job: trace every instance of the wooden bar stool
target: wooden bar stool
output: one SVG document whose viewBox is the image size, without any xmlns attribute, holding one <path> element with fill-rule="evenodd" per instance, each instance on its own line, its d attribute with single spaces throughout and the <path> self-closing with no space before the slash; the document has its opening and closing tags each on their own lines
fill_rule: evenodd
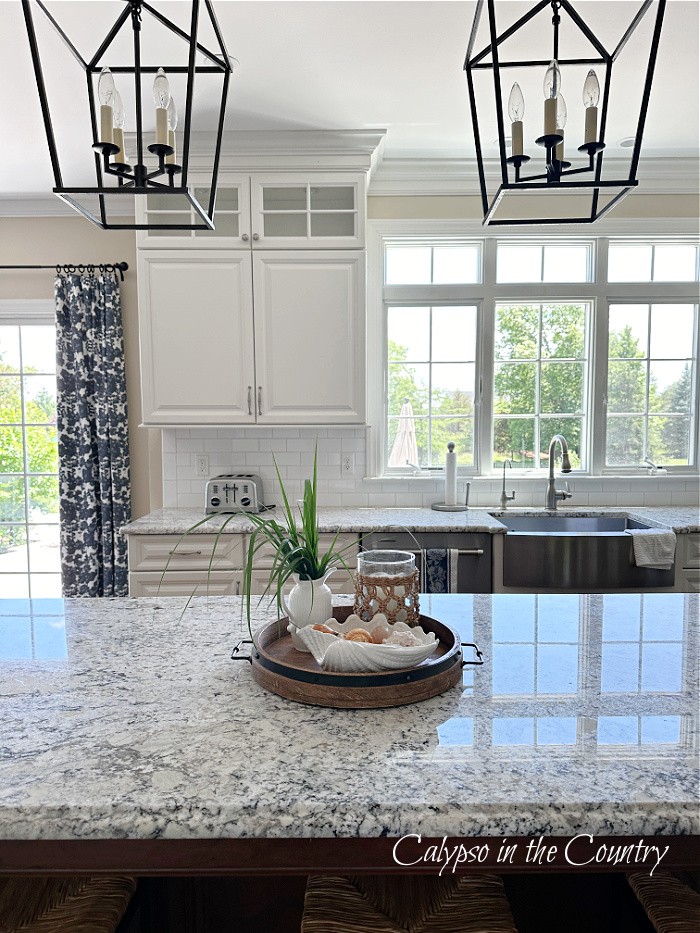
<svg viewBox="0 0 700 933">
<path fill-rule="evenodd" d="M 641 872 L 632 873 L 627 876 L 629 883 L 657 933 L 697 933 L 700 928 L 700 893 L 670 872 L 656 871 L 653 876 Z"/>
<path fill-rule="evenodd" d="M 301 933 L 517 933 L 501 879 L 497 876 L 483 875 L 435 877 L 418 875 L 400 876 L 356 876 L 352 877 L 321 875 L 308 877 Z"/>
<path fill-rule="evenodd" d="M 49 878 L 26 878 L 14 877 L 0 877 L 0 933 L 114 933 L 125 912 L 136 887 L 136 878 L 120 876 Z"/>
</svg>

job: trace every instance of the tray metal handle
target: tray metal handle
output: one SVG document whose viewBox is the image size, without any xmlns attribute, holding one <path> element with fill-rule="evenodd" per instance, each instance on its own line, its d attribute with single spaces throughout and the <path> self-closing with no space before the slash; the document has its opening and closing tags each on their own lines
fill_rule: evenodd
<svg viewBox="0 0 700 933">
<path fill-rule="evenodd" d="M 244 645 L 253 645 L 253 641 L 249 639 L 242 639 L 233 647 L 231 655 L 231 660 L 248 662 L 252 664 L 252 653 L 247 655 L 240 653 Z"/>
<path fill-rule="evenodd" d="M 469 647 L 473 648 L 477 660 L 462 660 L 462 667 L 469 665 L 474 665 L 479 666 L 484 664 L 483 654 L 476 643 L 461 642 L 461 648 Z"/>
</svg>

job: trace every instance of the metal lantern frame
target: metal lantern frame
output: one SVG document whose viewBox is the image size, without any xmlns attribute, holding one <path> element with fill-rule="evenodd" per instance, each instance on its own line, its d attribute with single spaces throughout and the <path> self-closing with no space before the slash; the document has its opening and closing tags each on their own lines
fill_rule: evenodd
<svg viewBox="0 0 700 933">
<path fill-rule="evenodd" d="M 486 0 L 490 44 L 475 54 L 476 37 L 484 6 L 484 0 L 478 0 L 464 64 L 467 81 L 481 195 L 485 225 L 520 225 L 594 223 L 615 207 L 638 183 L 637 172 L 665 8 L 667 0 L 644 0 L 616 47 L 610 52 L 568 0 L 540 0 L 524 15 L 499 35 L 496 26 L 495 0 Z M 546 169 L 544 173 L 526 176 L 521 173 L 522 166 L 530 159 L 526 156 L 507 156 L 500 69 L 547 68 L 553 58 L 559 66 L 574 65 L 605 66 L 600 112 L 600 128 L 597 141 L 579 146 L 579 151 L 589 159 L 586 166 L 574 168 L 556 158 L 556 146 L 563 138 L 558 135 L 543 136 L 535 141 L 545 149 Z M 602 179 L 608 106 L 613 65 L 643 18 L 654 4 L 657 10 L 628 177 L 616 180 Z M 530 219 L 494 217 L 501 201 L 508 192 L 551 192 L 556 190 L 571 194 L 591 192 L 591 210 L 586 216 Z M 474 84 L 474 72 L 489 69 L 493 71 L 501 182 L 493 198 L 488 195 Z M 499 47 L 549 5 L 552 9 L 552 57 L 545 60 L 529 61 L 500 59 Z M 564 12 L 589 42 L 597 54 L 588 58 L 559 58 L 560 11 Z M 600 208 L 599 203 L 601 190 L 615 188 L 622 189 Z M 568 180 L 573 176 L 593 172 L 590 180 Z"/>
<path fill-rule="evenodd" d="M 227 96 L 232 69 L 225 43 L 210 0 L 205 0 L 204 6 L 216 38 L 216 51 L 211 50 L 198 41 L 200 0 L 192 0 L 189 34 L 144 0 L 126 0 L 124 8 L 90 60 L 86 61 L 41 0 L 22 0 L 24 14 L 55 184 L 53 192 L 75 210 L 102 229 L 159 230 L 213 230 L 217 183 L 221 152 Z M 85 73 L 92 132 L 96 179 L 96 187 L 68 187 L 64 185 L 31 7 L 39 8 Z M 134 76 L 136 131 L 136 163 L 132 166 L 109 161 L 120 148 L 114 144 L 99 142 L 95 89 L 95 79 L 106 65 L 105 58 L 118 33 L 130 23 L 133 34 L 133 65 L 108 65 L 111 73 Z M 158 161 L 154 170 L 146 166 L 143 123 L 142 76 L 157 73 L 162 66 L 167 74 L 187 74 L 182 154 L 181 164 L 165 162 L 175 152 L 170 146 L 154 143 L 146 148 Z M 222 89 L 211 175 L 209 204 L 203 207 L 188 186 L 188 176 L 195 76 L 202 74 L 222 74 Z M 191 223 L 123 223 L 109 221 L 106 199 L 115 195 L 126 198 L 156 193 L 187 201 L 197 215 Z M 187 64 L 154 66 L 142 63 L 141 38 L 142 17 L 144 13 L 188 43 Z M 99 211 L 93 212 L 78 200 L 79 196 L 97 198 Z M 105 176 L 116 176 L 116 186 L 105 185 Z M 205 64 L 197 64 L 197 55 L 204 57 Z"/>
</svg>

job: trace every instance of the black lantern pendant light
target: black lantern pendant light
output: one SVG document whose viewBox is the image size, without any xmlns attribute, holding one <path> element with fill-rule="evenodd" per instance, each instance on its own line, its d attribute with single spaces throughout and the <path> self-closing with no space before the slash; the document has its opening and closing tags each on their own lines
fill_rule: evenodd
<svg viewBox="0 0 700 933">
<path fill-rule="evenodd" d="M 467 51 L 465 65 L 485 225 L 518 225 L 592 223 L 606 214 L 639 184 L 636 177 L 666 0 L 644 0 L 613 51 L 609 51 L 568 0 L 541 0 L 500 35 L 496 23 L 495 0 L 486 0 L 489 42 L 479 53 L 474 50 L 485 0 L 478 1 Z M 629 168 L 622 177 L 610 178 L 604 173 L 605 137 L 614 64 L 651 7 L 656 6 L 656 18 L 645 64 L 639 64 L 643 89 Z M 507 155 L 502 82 L 504 74 L 517 75 L 521 69 L 540 69 L 544 74 L 544 110 L 543 133 L 528 143 L 524 135 L 525 98 L 518 82 L 512 84 L 508 100 L 512 151 Z M 479 119 L 482 103 L 476 91 L 476 76 L 484 71 L 491 71 L 499 147 L 497 190 L 489 192 Z M 585 116 L 581 132 L 582 143 L 568 161 L 563 147 L 568 111 L 562 92 L 569 66 L 589 67 L 582 89 Z M 511 46 L 510 40 L 546 7 L 551 7 L 551 31 L 540 59 L 527 61 L 514 59 L 503 51 Z M 583 37 L 591 54 L 578 57 L 560 57 L 560 31 L 563 17 L 576 38 Z M 513 204 L 519 194 L 529 196 L 525 212 Z M 541 169 L 523 169 L 534 159 L 539 146 Z M 586 211 L 577 216 L 570 206 L 584 200 Z M 567 204 L 552 209 L 552 196 Z M 603 74 L 603 98 L 595 67 Z M 542 211 L 531 209 L 539 195 Z M 532 31 L 525 33 L 531 46 Z"/>
<path fill-rule="evenodd" d="M 232 66 L 210 0 L 203 2 L 217 46 L 213 52 L 198 41 L 199 0 L 192 0 L 189 34 L 168 19 L 151 4 L 140 0 L 128 0 L 108 33 L 89 62 L 85 60 L 41 0 L 22 0 L 31 53 L 55 182 L 53 190 L 58 197 L 102 229 L 212 230 L 228 87 Z M 96 187 L 71 187 L 64 184 L 32 11 L 33 5 L 39 8 L 82 68 L 86 78 L 86 119 L 91 121 Z M 195 78 L 199 74 L 219 75 L 221 83 L 216 135 L 209 165 L 202 175 L 199 165 L 197 185 L 209 189 L 208 203 L 203 207 L 188 184 Z M 144 16 L 152 17 L 158 29 L 162 28 L 182 39 L 182 61 L 171 65 L 146 64 L 142 59 L 142 32 Z M 127 159 L 124 133 L 127 116 L 117 84 L 133 84 L 134 104 L 129 123 L 135 123 L 133 164 Z M 181 155 L 177 152 L 178 113 L 167 75 L 186 75 Z M 154 74 L 155 134 L 144 131 L 144 112 L 149 105 L 144 100 L 142 77 Z M 108 61 L 114 41 L 123 29 L 132 32 L 129 44 L 134 56 L 128 64 Z M 158 218 L 137 224 L 135 214 L 136 197 L 158 195 Z M 183 223 L 185 214 L 193 219 Z"/>
</svg>

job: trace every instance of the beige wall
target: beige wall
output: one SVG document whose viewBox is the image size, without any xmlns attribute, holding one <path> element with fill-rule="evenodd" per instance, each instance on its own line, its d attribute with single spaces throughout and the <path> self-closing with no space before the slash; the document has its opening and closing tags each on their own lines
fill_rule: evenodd
<svg viewBox="0 0 700 933">
<path fill-rule="evenodd" d="M 161 473 L 160 432 L 139 427 L 141 415 L 135 235 L 132 231 L 102 231 L 80 217 L 38 217 L 34 218 L 0 218 L 0 264 L 23 264 L 90 263 L 127 261 L 130 268 L 121 287 L 124 322 L 127 388 L 129 411 L 129 436 L 132 488 L 132 508 L 134 517 L 138 517 L 161 505 Z M 12 271 L 4 270 L 0 272 L 0 299 L 53 298 L 53 276 L 52 270 Z"/>
<path fill-rule="evenodd" d="M 368 219 L 481 219 L 482 215 L 480 198 L 473 196 L 369 196 L 368 201 Z M 632 217 L 661 217 L 696 218 L 700 216 L 700 203 L 697 195 L 646 195 L 631 193 L 609 215 L 610 219 Z M 521 216 L 528 216 L 526 199 L 519 196 L 519 202 L 524 212 Z"/>
</svg>

